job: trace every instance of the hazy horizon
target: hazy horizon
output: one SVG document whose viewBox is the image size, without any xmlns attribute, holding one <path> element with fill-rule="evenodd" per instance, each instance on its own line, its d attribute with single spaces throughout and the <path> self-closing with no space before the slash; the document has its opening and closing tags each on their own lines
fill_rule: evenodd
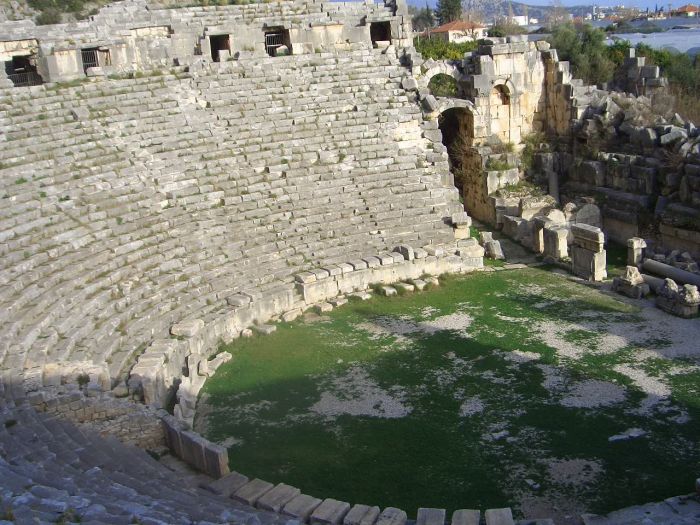
<svg viewBox="0 0 700 525">
<path fill-rule="evenodd" d="M 638 1 L 627 3 L 622 0 L 603 0 L 595 2 L 589 2 L 577 0 L 561 0 L 561 4 L 567 7 L 574 6 L 592 5 L 607 6 L 623 5 L 627 7 L 631 7 L 636 6 L 642 9 L 648 8 L 652 11 L 657 5 L 660 9 L 662 7 L 667 11 L 669 2 L 656 2 L 652 0 L 642 1 Z M 550 0 L 530 0 L 528 1 L 521 1 L 521 3 L 535 6 L 549 6 L 554 3 Z M 675 1 L 670 3 L 674 9 L 690 3 L 697 5 L 697 3 L 690 1 Z M 425 0 L 407 0 L 409 4 L 417 6 L 425 6 Z M 428 0 L 427 4 L 434 8 L 438 0 Z"/>
</svg>

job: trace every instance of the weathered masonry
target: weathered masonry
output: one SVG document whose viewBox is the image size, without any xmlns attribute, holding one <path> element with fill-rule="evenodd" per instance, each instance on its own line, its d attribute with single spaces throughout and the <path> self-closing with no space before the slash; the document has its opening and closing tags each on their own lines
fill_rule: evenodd
<svg viewBox="0 0 700 525">
<path fill-rule="evenodd" d="M 86 21 L 54 26 L 36 26 L 25 21 L 0 24 L 0 59 L 5 62 L 5 75 L 16 85 L 25 86 L 43 82 L 65 82 L 91 75 L 121 74 L 143 70 L 187 65 L 196 62 L 220 62 L 243 57 L 254 57 L 308 54 L 363 43 L 386 47 L 392 42 L 402 47 L 410 43 L 411 29 L 405 5 L 388 0 L 383 4 L 372 3 L 301 1 L 252 4 L 244 6 L 202 7 L 175 9 L 151 9 L 145 0 L 136 0 L 111 4 Z"/>
</svg>

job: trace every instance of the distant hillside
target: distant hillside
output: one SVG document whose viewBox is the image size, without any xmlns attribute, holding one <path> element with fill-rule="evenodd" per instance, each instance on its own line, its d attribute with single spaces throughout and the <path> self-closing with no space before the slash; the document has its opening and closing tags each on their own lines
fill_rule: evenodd
<svg viewBox="0 0 700 525">
<path fill-rule="evenodd" d="M 555 8 L 552 6 L 533 6 L 518 2 L 506 0 L 466 0 L 462 3 L 465 9 L 470 9 L 482 14 L 486 21 L 489 22 L 498 17 L 509 15 L 509 6 L 512 6 L 513 15 L 520 16 L 527 14 L 531 18 L 536 18 L 542 23 Z M 575 16 L 581 16 L 592 11 L 592 6 L 588 5 L 583 5 L 579 6 L 566 6 L 564 9 Z M 426 4 L 425 0 L 408 0 L 409 5 L 415 6 L 417 8 L 424 8 Z M 427 3 L 434 9 L 437 0 L 432 0 Z"/>
</svg>

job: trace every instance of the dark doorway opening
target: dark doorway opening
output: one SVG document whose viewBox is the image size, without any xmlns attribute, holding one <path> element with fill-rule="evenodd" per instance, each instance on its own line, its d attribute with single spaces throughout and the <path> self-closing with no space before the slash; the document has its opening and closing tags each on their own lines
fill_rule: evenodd
<svg viewBox="0 0 700 525">
<path fill-rule="evenodd" d="M 471 162 L 473 156 L 474 122 L 472 112 L 465 108 L 450 108 L 441 114 L 439 120 L 439 128 L 442 134 L 442 141 L 447 149 L 449 160 L 450 170 L 454 177 L 455 185 L 463 198 L 465 177 L 464 170 L 472 169 Z"/>
<path fill-rule="evenodd" d="M 375 47 L 377 42 L 382 41 L 391 41 L 391 27 L 390 22 L 371 22 L 370 25 L 370 35 L 372 43 Z"/>
<path fill-rule="evenodd" d="M 226 34 L 221 35 L 214 35 L 210 36 L 210 43 L 212 58 L 214 62 L 220 62 L 220 55 L 221 51 L 230 51 L 231 47 L 230 42 L 230 35 Z"/>
<path fill-rule="evenodd" d="M 81 50 L 81 57 L 83 65 L 83 70 L 87 75 L 87 70 L 92 67 L 99 67 L 111 65 L 111 60 L 109 50 L 97 48 L 85 48 Z"/>
<path fill-rule="evenodd" d="M 281 28 L 270 28 L 265 31 L 265 46 L 267 54 L 273 57 L 278 56 L 282 56 L 291 54 L 291 41 L 288 30 Z"/>
<path fill-rule="evenodd" d="M 43 84 L 43 80 L 38 73 L 31 56 L 27 55 L 25 56 L 15 56 L 10 60 L 5 62 L 5 72 L 8 79 L 12 82 L 14 87 L 25 87 Z"/>
</svg>

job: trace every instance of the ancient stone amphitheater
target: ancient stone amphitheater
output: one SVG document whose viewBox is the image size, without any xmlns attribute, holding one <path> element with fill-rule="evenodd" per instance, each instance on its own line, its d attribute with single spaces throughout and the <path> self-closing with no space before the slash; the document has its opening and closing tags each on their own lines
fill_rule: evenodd
<svg viewBox="0 0 700 525">
<path fill-rule="evenodd" d="M 0 521 L 110 523 L 291 523 L 403 525 L 406 512 L 318 499 L 285 484 L 274 485 L 229 470 L 226 450 L 189 431 L 200 386 L 225 357 L 211 359 L 220 344 L 252 331 L 270 332 L 278 319 L 291 320 L 310 307 L 342 302 L 336 298 L 366 291 L 370 285 L 480 268 L 484 251 L 465 231 L 469 223 L 450 172 L 437 114 L 462 108 L 475 146 L 486 145 L 493 136 L 516 143 L 533 130 L 566 135 L 588 107 L 580 101 L 592 90 L 573 80 L 549 46 L 519 40 L 490 42 L 458 65 L 427 62 L 412 48 L 410 20 L 403 2 L 327 3 L 297 0 L 239 6 L 151 9 L 141 0 L 111 4 L 85 22 L 40 27 L 26 21 L 0 23 L 0 44 L 6 67 L 0 83 L 2 204 L 0 292 Z M 464 97 L 438 100 L 427 91 L 428 79 L 440 72 L 459 78 Z M 484 512 L 489 525 L 513 523 L 507 501 L 502 508 Z M 474 211 L 484 210 L 491 190 L 484 183 L 469 194 Z M 421 508 L 416 517 L 419 524 L 443 524 L 445 511 Z M 480 511 L 462 510 L 450 517 L 455 525 L 478 524 Z M 203 473 L 188 471 L 173 456 Z"/>
</svg>

